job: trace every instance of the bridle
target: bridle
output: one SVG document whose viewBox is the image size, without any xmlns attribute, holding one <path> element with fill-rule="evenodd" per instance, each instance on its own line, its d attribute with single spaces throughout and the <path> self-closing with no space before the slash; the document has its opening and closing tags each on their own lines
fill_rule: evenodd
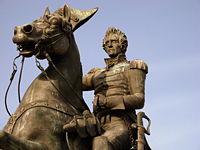
<svg viewBox="0 0 200 150">
<path fill-rule="evenodd" d="M 52 36 L 45 36 L 40 39 L 40 41 L 39 39 L 35 45 L 35 49 L 39 51 L 37 53 L 36 56 L 38 55 L 43 48 L 52 46 L 62 38 L 63 38 L 65 34 L 63 33 L 59 33 Z M 84 104 L 86 108 L 86 109 L 90 110 L 89 109 L 87 105 L 81 96 L 75 91 L 73 87 L 69 81 L 56 66 L 53 62 L 49 54 L 46 50 L 44 50 L 45 54 L 45 56 L 48 61 L 53 67 L 54 69 L 64 81 L 66 85 L 66 86 L 70 87 L 70 88 L 77 98 L 81 100 Z M 62 93 L 51 80 L 48 75 L 44 68 L 41 65 L 38 59 L 35 56 L 35 62 L 38 69 L 44 74 L 46 78 L 58 92 L 66 101 L 71 106 L 77 110 L 81 113 L 83 111 L 72 103 L 73 101 L 68 98 L 62 94 Z M 13 71 L 11 75 L 10 82 L 6 91 L 5 98 L 5 107 L 7 112 L 11 117 L 11 113 L 9 111 L 7 104 L 7 95 L 15 75 L 17 71 L 17 66 L 15 62 L 17 58 L 18 58 L 22 55 L 18 55 L 14 60 L 13 63 Z M 24 57 L 22 56 L 22 64 L 19 77 L 18 86 L 18 95 L 19 103 L 21 102 L 20 89 L 20 85 L 22 76 L 22 72 L 24 63 Z"/>
</svg>

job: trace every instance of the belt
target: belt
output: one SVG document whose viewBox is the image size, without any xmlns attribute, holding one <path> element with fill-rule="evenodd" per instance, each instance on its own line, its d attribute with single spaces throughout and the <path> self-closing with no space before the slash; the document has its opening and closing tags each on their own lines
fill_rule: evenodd
<svg viewBox="0 0 200 150">
<path fill-rule="evenodd" d="M 120 110 L 112 110 L 104 109 L 106 110 L 97 111 L 99 112 L 95 113 L 96 117 L 99 119 L 104 116 L 108 115 L 115 116 L 119 117 L 128 116 L 132 119 L 130 120 L 135 120 L 136 116 L 135 113 L 135 109 L 134 111 Z"/>
</svg>

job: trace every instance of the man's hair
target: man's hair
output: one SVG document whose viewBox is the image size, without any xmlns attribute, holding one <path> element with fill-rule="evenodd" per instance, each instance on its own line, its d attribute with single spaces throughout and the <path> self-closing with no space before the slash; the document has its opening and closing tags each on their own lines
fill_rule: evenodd
<svg viewBox="0 0 200 150">
<path fill-rule="evenodd" d="M 105 50 L 105 44 L 106 40 L 110 34 L 117 34 L 118 35 L 118 39 L 121 44 L 122 48 L 122 52 L 125 53 L 127 49 L 128 43 L 127 38 L 125 34 L 125 33 L 122 32 L 122 31 L 115 27 L 111 27 L 107 29 L 105 36 L 103 40 L 103 47 Z"/>
</svg>

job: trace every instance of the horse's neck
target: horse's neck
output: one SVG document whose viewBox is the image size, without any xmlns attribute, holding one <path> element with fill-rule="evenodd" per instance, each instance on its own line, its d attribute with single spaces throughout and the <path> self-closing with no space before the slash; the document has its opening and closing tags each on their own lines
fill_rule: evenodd
<svg viewBox="0 0 200 150">
<path fill-rule="evenodd" d="M 73 102 L 77 101 L 76 105 L 80 105 L 80 99 L 82 96 L 82 72 L 79 53 L 75 43 L 74 45 L 70 44 L 72 45 L 64 56 L 57 58 L 53 58 L 52 61 L 58 70 L 57 72 L 55 68 L 50 62 L 46 72 L 48 77 L 46 77 L 43 73 L 38 76 L 32 83 L 29 87 L 29 88 L 26 92 L 23 98 L 24 103 L 31 103 L 29 102 L 52 100 L 61 101 L 65 103 L 67 103 L 67 101 L 71 101 Z M 59 74 L 61 73 L 62 75 Z"/>
<path fill-rule="evenodd" d="M 60 86 L 64 86 L 65 90 L 67 85 L 71 87 L 69 89 L 75 91 L 81 96 L 82 96 L 81 83 L 82 85 L 82 70 L 80 61 L 80 57 L 77 48 L 71 47 L 73 48 L 70 48 L 67 54 L 61 58 L 59 58 L 53 61 L 53 64 L 57 67 L 55 68 L 50 62 L 50 64 L 47 70 L 48 71 L 47 73 L 55 74 L 55 71 L 57 75 L 59 75 L 57 80 L 64 81 L 64 83 L 66 85 L 63 85 L 63 83 L 60 84 L 62 85 L 57 85 Z"/>
</svg>

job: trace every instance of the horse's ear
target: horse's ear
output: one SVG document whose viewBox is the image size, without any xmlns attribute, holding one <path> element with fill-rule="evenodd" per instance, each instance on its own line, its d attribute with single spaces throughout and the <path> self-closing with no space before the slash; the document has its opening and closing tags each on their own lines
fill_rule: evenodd
<svg viewBox="0 0 200 150">
<path fill-rule="evenodd" d="M 45 16 L 50 15 L 50 11 L 48 7 L 45 9 L 44 17 Z"/>
<path fill-rule="evenodd" d="M 63 8 L 63 15 L 67 22 L 70 22 L 70 18 L 71 12 L 70 14 L 70 9 L 67 5 L 66 3 Z"/>
</svg>

